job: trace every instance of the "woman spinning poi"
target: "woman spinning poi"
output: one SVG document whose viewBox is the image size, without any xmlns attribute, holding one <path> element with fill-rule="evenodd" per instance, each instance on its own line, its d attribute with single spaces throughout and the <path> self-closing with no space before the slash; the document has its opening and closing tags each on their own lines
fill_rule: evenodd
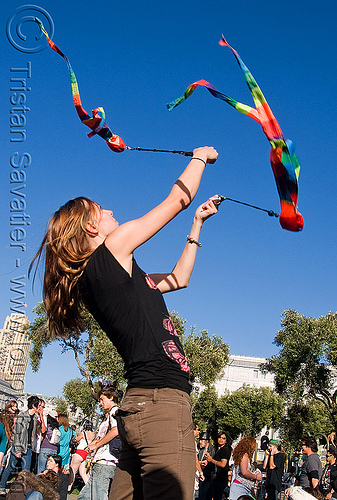
<svg viewBox="0 0 337 500">
<path fill-rule="evenodd" d="M 49 321 L 50 338 L 57 338 L 70 331 L 80 333 L 84 328 L 79 314 L 84 303 L 111 340 L 124 360 L 128 387 L 117 415 L 120 435 L 123 447 L 110 495 L 113 500 L 130 499 L 192 500 L 195 470 L 195 448 L 191 415 L 189 367 L 177 334 L 161 294 L 188 286 L 195 260 L 200 230 L 205 220 L 216 213 L 219 197 L 215 195 L 204 203 L 196 210 L 188 239 L 182 254 L 171 273 L 146 275 L 138 266 L 133 256 L 134 250 L 146 242 L 190 204 L 196 194 L 206 163 L 214 163 L 219 155 L 212 146 L 194 149 L 192 158 L 164 201 L 140 218 L 118 225 L 111 210 L 102 209 L 97 203 L 83 197 L 69 201 L 52 216 L 42 243 L 33 263 L 45 250 L 44 298 Z"/>
</svg>

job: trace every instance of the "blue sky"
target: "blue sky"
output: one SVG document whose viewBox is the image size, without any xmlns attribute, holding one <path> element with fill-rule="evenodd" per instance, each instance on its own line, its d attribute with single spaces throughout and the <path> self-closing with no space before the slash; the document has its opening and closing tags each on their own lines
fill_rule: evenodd
<svg viewBox="0 0 337 500">
<path fill-rule="evenodd" d="M 283 310 L 293 308 L 303 314 L 316 317 L 336 310 L 335 215 L 336 178 L 335 157 L 336 46 L 333 25 L 337 12 L 334 0 L 323 0 L 318 11 L 317 1 L 298 2 L 240 1 L 178 2 L 130 1 L 122 3 L 77 1 L 45 1 L 35 4 L 50 13 L 55 28 L 54 41 L 69 58 L 78 80 L 83 106 L 89 111 L 103 105 L 110 128 L 131 146 L 190 150 L 198 146 L 213 145 L 220 152 L 217 164 L 207 167 L 197 197 L 190 207 L 135 254 L 138 264 L 149 273 L 170 271 L 182 251 L 196 207 L 211 195 L 217 193 L 279 211 L 279 201 L 269 161 L 269 144 L 258 124 L 199 88 L 186 102 L 170 113 L 164 104 L 181 95 L 190 83 L 203 78 L 239 101 L 251 104 L 252 100 L 236 61 L 229 50 L 217 45 L 222 33 L 239 53 L 257 80 L 286 137 L 294 140 L 301 167 L 299 190 L 299 208 L 305 219 L 305 229 L 299 234 L 283 230 L 276 219 L 259 212 L 228 202 L 223 203 L 218 215 L 205 223 L 200 238 L 202 243 L 189 289 L 166 295 L 167 306 L 188 320 L 186 324 L 223 337 L 234 354 L 268 357 L 277 352 L 273 342 Z M 80 123 L 73 106 L 66 62 L 48 47 L 37 53 L 18 52 L 7 40 L 5 23 L 23 3 L 7 0 L 2 7 L 3 28 L 0 33 L 2 52 L 1 91 L 4 118 L 1 123 L 1 197 L 0 322 L 9 312 L 13 296 L 10 281 L 21 277 L 29 319 L 33 319 L 32 308 L 41 298 L 41 278 L 37 278 L 34 293 L 31 282 L 26 277 L 28 264 L 39 246 L 49 216 L 62 204 L 72 197 L 84 195 L 113 210 L 120 223 L 142 215 L 163 199 L 186 164 L 186 158 L 176 155 L 136 152 L 112 153 L 100 137 L 87 138 L 88 129 Z M 79 375 L 70 354 L 61 354 L 57 343 L 46 350 L 39 373 L 27 372 L 26 391 L 52 395 L 61 394 L 64 382 Z M 26 179 L 21 191 L 25 196 L 30 225 L 25 227 L 25 251 L 10 246 L 10 217 L 12 157 L 17 161 L 29 152 L 31 164 L 25 167 Z M 14 69 L 26 67 L 31 64 L 30 91 L 26 90 L 26 140 L 21 143 L 10 142 L 11 78 L 20 74 Z M 37 27 L 28 21 L 24 26 L 24 34 L 33 40 L 38 34 Z"/>
</svg>

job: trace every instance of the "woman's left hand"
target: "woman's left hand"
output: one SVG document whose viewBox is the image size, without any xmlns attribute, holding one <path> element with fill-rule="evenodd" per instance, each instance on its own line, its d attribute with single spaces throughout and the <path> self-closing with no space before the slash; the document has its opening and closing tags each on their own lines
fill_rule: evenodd
<svg viewBox="0 0 337 500">
<path fill-rule="evenodd" d="M 217 213 L 218 211 L 218 205 L 213 201 L 219 200 L 219 196 L 218 195 L 214 195 L 201 205 L 198 207 L 195 213 L 195 219 L 201 220 L 203 222 L 213 215 Z"/>
</svg>

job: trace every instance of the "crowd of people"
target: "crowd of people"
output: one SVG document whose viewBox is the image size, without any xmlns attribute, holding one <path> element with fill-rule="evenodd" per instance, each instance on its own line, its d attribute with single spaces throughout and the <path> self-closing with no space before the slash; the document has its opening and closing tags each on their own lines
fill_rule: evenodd
<svg viewBox="0 0 337 500">
<path fill-rule="evenodd" d="M 53 410 L 45 410 L 45 402 L 37 396 L 28 397 L 28 409 L 19 413 L 17 401 L 9 400 L 0 412 L 0 495 L 6 495 L 8 500 L 65 500 L 72 489 L 77 474 L 82 480 L 78 500 L 107 500 L 120 455 L 121 443 L 118 433 L 116 414 L 119 408 L 117 391 L 110 385 L 102 387 L 99 393 L 99 401 L 104 413 L 101 423 L 95 433 L 91 422 L 85 420 L 77 433 L 69 423 L 68 417 Z M 337 498 L 337 449 L 334 442 L 334 432 L 329 437 L 329 444 L 326 454 L 326 465 L 324 469 L 317 453 L 317 441 L 311 437 L 302 438 L 302 451 L 295 453 L 292 459 L 286 456 L 279 441 L 268 437 L 268 431 L 261 437 L 260 448 L 265 460 L 256 463 L 257 440 L 252 436 L 243 436 L 234 446 L 227 432 L 221 432 L 213 442 L 208 432 L 200 432 L 198 425 L 194 423 L 195 453 L 195 474 L 194 497 L 200 500 L 241 500 L 256 499 L 280 500 L 289 494 L 293 500 L 307 500 L 296 491 L 296 486 L 300 486 L 302 493 L 313 495 L 318 500 Z"/>
<path fill-rule="evenodd" d="M 17 402 L 13 400 L 8 401 L 0 413 L 0 462 L 1 466 L 0 489 L 0 496 L 5 496 L 9 500 L 66 500 L 68 494 L 71 490 L 77 473 L 81 476 L 82 484 L 78 500 L 107 500 L 110 486 L 116 467 L 121 444 L 118 436 L 117 425 L 114 415 L 117 408 L 118 393 L 111 385 L 100 389 L 99 398 L 104 414 L 103 421 L 95 434 L 91 422 L 85 421 L 77 435 L 66 414 L 58 414 L 55 410 L 45 410 L 45 402 L 37 396 L 29 396 L 27 410 L 19 412 Z"/>
<path fill-rule="evenodd" d="M 196 449 L 197 459 L 194 498 L 201 500 L 248 500 L 256 499 L 280 500 L 289 496 L 294 500 L 310 500 L 310 495 L 319 500 L 337 498 L 337 449 L 333 441 L 334 433 L 329 436 L 329 444 L 326 451 L 326 466 L 322 468 L 322 462 L 317 453 L 318 449 L 316 440 L 312 437 L 304 437 L 301 444 L 301 452 L 296 452 L 293 457 L 287 457 L 282 448 L 281 441 L 274 439 L 269 440 L 268 431 L 262 437 L 259 449 L 264 455 L 264 461 L 256 463 L 257 440 L 250 436 L 243 436 L 232 449 L 231 437 L 224 432 L 219 434 L 215 446 L 211 442 L 208 433 L 199 433 L 199 429 L 196 424 L 194 433 L 198 444 Z"/>
</svg>

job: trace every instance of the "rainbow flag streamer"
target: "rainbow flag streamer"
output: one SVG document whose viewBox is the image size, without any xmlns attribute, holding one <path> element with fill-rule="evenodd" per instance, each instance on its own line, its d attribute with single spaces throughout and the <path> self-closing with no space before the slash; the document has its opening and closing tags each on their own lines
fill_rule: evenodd
<svg viewBox="0 0 337 500">
<path fill-rule="evenodd" d="M 75 74 L 68 59 L 49 37 L 49 36 L 40 20 L 36 17 L 35 20 L 46 37 L 49 45 L 52 49 L 64 58 L 67 64 L 69 72 L 74 103 L 77 113 L 82 123 L 89 127 L 91 131 L 88 135 L 89 138 L 97 134 L 104 139 L 111 150 L 115 152 L 121 152 L 125 150 L 125 143 L 119 136 L 113 133 L 105 121 L 105 113 L 103 108 L 99 107 L 92 111 L 92 117 L 89 116 L 82 106 L 77 82 Z"/>
<path fill-rule="evenodd" d="M 303 229 L 304 224 L 303 217 L 297 209 L 298 187 L 298 180 L 300 168 L 299 162 L 295 152 L 293 143 L 289 140 L 285 140 L 282 131 L 269 106 L 262 92 L 254 78 L 240 57 L 237 51 L 230 46 L 222 35 L 219 44 L 227 47 L 231 50 L 244 74 L 244 77 L 253 97 L 256 108 L 243 104 L 228 96 L 218 91 L 215 87 L 205 80 L 200 80 L 190 85 L 182 96 L 175 100 L 167 104 L 169 112 L 189 97 L 199 85 L 206 87 L 209 92 L 215 97 L 225 101 L 240 112 L 252 118 L 260 123 L 266 136 L 271 145 L 271 149 L 270 160 L 280 198 L 281 211 L 279 220 L 282 228 L 293 231 L 299 231 Z"/>
</svg>

